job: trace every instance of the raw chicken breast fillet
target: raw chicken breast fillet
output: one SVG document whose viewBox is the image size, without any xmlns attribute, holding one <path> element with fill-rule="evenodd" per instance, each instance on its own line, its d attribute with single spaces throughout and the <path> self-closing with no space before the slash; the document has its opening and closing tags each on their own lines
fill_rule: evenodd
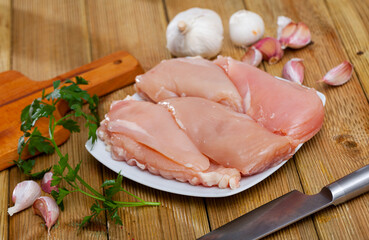
<svg viewBox="0 0 369 240">
<path fill-rule="evenodd" d="M 219 164 L 226 167 L 236 168 L 244 175 L 253 175 L 290 158 L 295 153 L 288 137 L 280 136 L 272 133 L 257 123 L 247 115 L 235 112 L 220 104 L 202 98 L 190 97 L 168 99 L 159 103 L 160 104 L 167 107 L 174 117 L 178 124 L 186 133 L 202 153 Z"/>
<path fill-rule="evenodd" d="M 221 68 L 212 62 L 201 58 L 177 58 L 175 59 L 165 60 L 144 74 L 136 77 L 136 89 L 139 95 L 145 99 L 157 102 L 170 98 L 188 96 L 193 96 L 205 98 L 225 105 L 231 107 L 234 111 L 243 112 L 241 97 L 236 88 Z"/>
<path fill-rule="evenodd" d="M 154 174 L 160 175 L 168 179 L 175 179 L 182 182 L 188 181 L 192 185 L 217 186 L 220 188 L 237 188 L 241 177 L 240 172 L 233 168 L 226 168 L 217 164 L 209 162 L 208 158 L 201 154 L 191 141 L 177 125 L 171 115 L 164 107 L 147 102 L 128 100 L 113 103 L 111 109 L 102 122 L 98 132 L 99 138 L 104 141 L 108 148 L 112 153 L 112 158 L 121 161 L 125 161 L 130 165 L 136 165 L 143 170 L 146 169 Z"/>
<path fill-rule="evenodd" d="M 214 62 L 223 68 L 237 88 L 243 100 L 243 104 L 245 112 L 264 127 L 277 134 L 290 136 L 294 141 L 295 145 L 305 142 L 314 136 L 322 127 L 324 115 L 324 108 L 322 102 L 314 89 L 308 88 L 293 82 L 280 80 L 257 68 L 247 64 L 235 60 L 229 57 L 224 57 L 220 56 Z"/>
</svg>

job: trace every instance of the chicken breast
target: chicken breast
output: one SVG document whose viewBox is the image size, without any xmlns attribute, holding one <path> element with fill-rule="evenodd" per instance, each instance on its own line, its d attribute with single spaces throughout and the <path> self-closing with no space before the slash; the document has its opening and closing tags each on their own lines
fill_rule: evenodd
<svg viewBox="0 0 369 240">
<path fill-rule="evenodd" d="M 293 82 L 279 80 L 265 72 L 245 63 L 240 62 L 228 57 L 219 57 L 214 62 L 223 68 L 237 88 L 243 100 L 243 106 L 246 113 L 259 123 L 274 133 L 284 136 L 289 136 L 294 139 L 294 143 L 297 144 L 305 142 L 311 138 L 319 131 L 322 126 L 324 117 L 324 108 L 322 102 L 314 89 L 308 88 Z"/>
<path fill-rule="evenodd" d="M 130 100 L 124 100 L 113 103 L 110 110 L 106 115 L 102 125 L 106 125 L 106 129 L 112 133 L 119 133 L 131 138 L 139 143 L 144 145 L 158 152 L 170 160 L 195 171 L 204 171 L 208 169 L 210 165 L 208 158 L 203 155 L 196 147 L 184 132 L 178 126 L 168 111 L 161 106 L 149 102 Z"/>
<path fill-rule="evenodd" d="M 105 142 L 112 154 L 112 158 L 119 161 L 125 161 L 130 165 L 135 165 L 143 170 L 147 170 L 152 173 L 168 179 L 175 179 L 182 182 L 188 182 L 193 185 L 216 186 L 220 188 L 226 188 L 228 187 L 232 189 L 239 187 L 239 182 L 241 178 L 241 175 L 239 171 L 233 168 L 226 168 L 214 163 L 209 163 L 209 167 L 203 171 L 197 171 L 176 162 L 170 159 L 159 152 L 131 138 L 120 132 L 109 131 L 109 123 L 110 119 L 107 117 L 101 124 L 98 130 L 98 137 Z M 119 102 L 119 104 L 114 104 L 113 109 L 115 112 L 117 107 L 126 107 Z M 144 118 L 148 121 L 152 120 L 149 118 Z M 169 141 L 168 146 L 172 145 Z M 138 107 L 144 106 L 140 104 Z M 164 108 L 164 112 L 168 113 Z M 175 135 L 173 139 L 175 141 Z"/>
<path fill-rule="evenodd" d="M 201 58 L 177 58 L 175 59 L 165 60 L 149 71 L 142 75 L 136 77 L 136 90 L 141 97 L 156 102 L 170 98 L 188 96 L 193 96 L 205 98 L 228 106 L 234 110 L 239 112 L 243 112 L 241 97 L 236 88 L 221 68 L 212 62 Z"/>
<path fill-rule="evenodd" d="M 220 165 L 237 169 L 244 175 L 253 175 L 290 158 L 295 153 L 288 137 L 280 136 L 272 133 L 257 123 L 247 115 L 235 112 L 220 104 L 202 98 L 190 97 L 168 99 L 159 103 L 160 104 L 167 107 L 174 117 L 178 124 L 186 133 L 201 152 Z"/>
</svg>

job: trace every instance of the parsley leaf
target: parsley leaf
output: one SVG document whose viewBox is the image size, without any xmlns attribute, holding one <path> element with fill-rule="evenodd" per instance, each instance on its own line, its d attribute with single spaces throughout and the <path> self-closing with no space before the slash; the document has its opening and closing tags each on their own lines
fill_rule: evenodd
<svg viewBox="0 0 369 240">
<path fill-rule="evenodd" d="M 83 117 L 86 121 L 85 127 L 88 127 L 88 138 L 94 142 L 98 139 L 96 133 L 99 123 L 99 119 L 97 110 L 99 101 L 96 95 L 91 97 L 85 90 L 81 89 L 79 85 L 85 85 L 89 83 L 81 77 L 76 77 L 75 81 L 67 79 L 63 82 L 59 80 L 53 83 L 54 90 L 46 95 L 43 89 L 41 98 L 37 98 L 29 105 L 24 108 L 21 113 L 21 129 L 24 134 L 20 138 L 18 142 L 18 149 L 19 159 L 14 161 L 21 171 L 29 177 L 34 178 L 41 178 L 47 172 L 53 169 L 53 178 L 51 182 L 51 186 L 55 186 L 63 182 L 72 190 L 68 190 L 65 186 L 57 190 L 50 193 L 54 198 L 61 209 L 64 210 L 63 199 L 72 193 L 78 192 L 87 196 L 95 200 L 90 209 L 92 214 L 84 217 L 80 225 L 80 229 L 101 213 L 106 211 L 112 220 L 117 224 L 122 224 L 122 220 L 118 214 L 118 209 L 122 207 L 144 206 L 149 205 L 154 206 L 160 204 L 153 202 L 146 202 L 122 188 L 123 176 L 119 173 L 115 180 L 106 180 L 100 187 L 105 188 L 105 196 L 93 188 L 81 178 L 78 173 L 81 166 L 82 160 L 73 168 L 68 162 L 69 158 L 68 153 L 63 155 L 56 143 L 54 133 L 56 126 L 61 126 L 71 132 L 80 132 L 80 125 L 70 117 Z M 56 152 L 59 158 L 58 163 L 48 168 L 36 173 L 30 173 L 35 164 L 35 160 L 23 160 L 21 156 L 26 146 L 31 156 L 38 152 L 50 154 Z M 54 114 L 60 101 L 65 101 L 72 111 L 65 116 L 57 119 Z M 49 136 L 44 136 L 35 125 L 40 118 L 48 118 L 49 122 Z M 120 202 L 112 199 L 119 192 L 124 192 L 136 198 L 139 202 Z M 89 113 L 85 113 L 82 109 L 86 102 L 88 105 Z"/>
<path fill-rule="evenodd" d="M 59 125 L 63 126 L 63 127 L 71 132 L 80 132 L 80 128 L 77 123 L 77 122 L 71 119 L 68 119 L 60 121 L 56 124 Z"/>
<path fill-rule="evenodd" d="M 52 147 L 50 143 L 46 137 L 42 136 L 41 132 L 39 131 L 37 127 L 36 127 L 29 138 L 28 145 L 28 150 L 31 155 L 35 155 L 37 149 L 40 153 L 43 153 L 50 154 L 54 152 L 54 148 Z"/>
</svg>

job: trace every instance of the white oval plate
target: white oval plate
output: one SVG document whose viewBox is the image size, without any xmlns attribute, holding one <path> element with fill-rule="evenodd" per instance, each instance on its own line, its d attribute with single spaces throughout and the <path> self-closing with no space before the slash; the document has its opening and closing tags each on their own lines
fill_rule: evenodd
<svg viewBox="0 0 369 240">
<path fill-rule="evenodd" d="M 152 188 L 172 193 L 189 196 L 198 197 L 224 197 L 233 195 L 243 191 L 257 184 L 272 174 L 285 164 L 287 160 L 274 167 L 268 169 L 258 174 L 247 177 L 242 177 L 240 181 L 240 187 L 236 189 L 222 189 L 215 187 L 194 186 L 188 183 L 184 183 L 174 180 L 169 180 L 160 176 L 154 175 L 145 170 L 141 170 L 136 166 L 129 166 L 126 162 L 113 160 L 111 157 L 111 153 L 105 150 L 105 143 L 99 139 L 93 146 L 90 140 L 86 142 L 85 147 L 96 159 L 108 168 L 117 173 L 121 173 L 125 177 L 144 185 Z M 317 92 L 323 103 L 325 106 L 326 99 L 323 93 Z M 139 101 L 138 95 L 136 94 L 132 96 Z M 302 145 L 301 143 L 295 150 L 296 152 Z"/>
</svg>

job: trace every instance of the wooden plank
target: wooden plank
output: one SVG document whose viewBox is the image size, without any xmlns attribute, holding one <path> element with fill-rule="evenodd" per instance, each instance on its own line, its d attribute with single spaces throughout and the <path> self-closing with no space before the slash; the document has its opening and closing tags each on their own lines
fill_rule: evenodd
<svg viewBox="0 0 369 240">
<path fill-rule="evenodd" d="M 302 190 L 301 186 L 294 162 L 291 159 L 284 167 L 261 183 L 251 189 L 231 197 L 216 199 L 206 199 L 209 220 L 211 225 L 211 229 L 214 229 L 265 203 L 270 201 L 294 189 Z M 224 30 L 224 41 L 221 54 L 234 57 L 236 59 L 240 59 L 244 52 L 242 48 L 235 47 L 231 42 L 229 35 L 228 22 L 231 15 L 235 12 L 245 7 L 242 1 L 227 1 L 227 5 L 222 1 L 196 1 L 188 2 L 177 0 L 179 1 L 167 1 L 168 16 L 171 19 L 179 12 L 192 7 L 200 7 L 212 9 L 220 15 L 223 22 Z M 318 239 L 311 219 L 307 219 L 305 222 L 298 223 L 275 234 L 271 238 L 292 239 L 290 238 L 314 239 Z M 256 12 L 262 16 L 264 15 L 262 8 L 247 8 L 252 11 Z"/>
<path fill-rule="evenodd" d="M 369 65 L 369 30 L 367 26 L 369 19 L 368 13 L 369 11 L 369 1 L 356 1 L 340 0 L 339 4 L 335 1 L 328 0 L 326 3 L 327 7 L 334 24 L 335 28 L 348 56 L 351 63 L 353 63 L 355 71 L 359 79 L 368 99 L 369 99 L 369 70 L 367 66 Z"/>
<path fill-rule="evenodd" d="M 369 163 L 369 134 L 368 130 L 369 122 L 368 118 L 369 112 L 368 104 L 356 73 L 348 83 L 339 87 L 331 87 L 316 81 L 323 77 L 328 70 L 348 58 L 338 36 L 328 11 L 324 4 L 317 0 L 309 0 L 302 3 L 291 1 L 281 1 L 277 4 L 270 0 L 262 1 L 247 1 L 247 7 L 263 9 L 263 15 L 267 28 L 266 34 L 276 36 L 276 20 L 279 15 L 287 16 L 295 20 L 307 23 L 312 33 L 312 39 L 314 43 L 301 50 L 287 50 L 281 62 L 272 66 L 267 65 L 268 72 L 277 75 L 281 74 L 281 69 L 284 63 L 294 56 L 305 59 L 306 74 L 304 84 L 324 93 L 328 99 L 325 109 L 326 114 L 322 130 L 316 136 L 305 144 L 295 157 L 301 181 L 305 192 L 311 194 L 319 192 L 322 187 L 335 180 Z M 369 195 L 367 194 L 350 202 L 334 208 L 330 208 L 314 215 L 314 223 L 320 238 L 327 239 L 366 239 L 369 234 L 367 224 L 369 220 Z"/>
<path fill-rule="evenodd" d="M 91 36 L 92 52 L 93 59 L 95 59 L 113 52 L 123 50 L 127 51 L 138 59 L 145 71 L 153 67 L 162 60 L 170 57 L 169 53 L 166 49 L 165 33 L 166 27 L 166 20 L 163 6 L 160 1 L 143 1 L 125 0 L 123 1 L 87 1 L 87 11 Z"/>
<path fill-rule="evenodd" d="M 89 62 L 91 58 L 88 37 L 88 32 L 86 26 L 85 10 L 82 1 L 78 1 L 79 8 L 74 7 L 74 1 L 70 1 L 55 3 L 45 0 L 36 0 L 34 1 L 15 1 L 13 14 L 15 31 L 13 31 L 13 47 L 14 51 L 13 58 L 13 69 L 21 72 L 33 80 L 43 80 L 50 79 L 58 74 L 64 73 Z"/>
<path fill-rule="evenodd" d="M 88 34 L 86 21 L 84 1 L 14 1 L 13 8 L 14 19 L 13 34 L 14 45 L 13 50 L 13 68 L 23 72 L 34 79 L 41 79 L 50 78 L 84 64 L 90 61 Z M 95 220 L 93 224 L 77 235 L 78 225 L 86 215 L 90 214 L 89 206 L 94 202 L 81 194 L 75 193 L 65 199 L 65 211 L 61 213 L 57 224 L 51 231 L 51 237 L 58 239 L 70 239 L 74 238 L 89 239 L 93 237 L 97 239 L 106 239 L 106 223 L 104 214 Z M 80 172 L 81 177 L 93 187 L 98 189 L 102 181 L 100 166 L 83 147 L 87 138 L 87 129 L 82 127 L 80 133 L 71 135 L 71 139 L 60 148 L 63 153 L 68 152 L 71 166 L 77 164 L 79 160 L 83 160 Z M 42 219 L 34 214 L 31 208 L 14 215 L 9 220 L 9 239 L 47 239 L 48 235 Z M 58 158 L 56 155 L 44 155 L 36 159 L 35 171 L 41 170 L 57 162 Z M 24 179 L 17 168 L 11 168 L 10 173 L 10 190 L 12 191 L 16 184 Z M 83 127 L 84 121 L 78 120 Z"/>
<path fill-rule="evenodd" d="M 0 3 L 1 4 L 0 13 L 1 18 L 0 19 L 0 72 L 5 71 L 11 68 L 11 0 L 1 0 Z M 8 216 L 7 212 L 8 204 L 9 182 L 9 170 L 5 170 L 0 172 L 0 182 L 2 183 L 0 186 L 0 239 L 8 239 Z"/>
<path fill-rule="evenodd" d="M 166 21 L 164 9 L 161 1 L 89 1 L 87 5 L 91 35 L 92 53 L 94 59 L 113 51 L 122 50 L 128 51 L 138 59 L 146 71 L 158 63 L 163 59 L 170 58 L 170 53 L 166 50 L 165 37 Z M 129 180 L 124 179 L 124 188 L 148 201 L 159 201 L 162 205 L 158 207 L 130 208 L 122 209 L 118 212 L 124 219 L 124 226 L 118 226 L 109 221 L 109 237 L 116 239 L 193 239 L 201 236 L 209 231 L 205 208 L 202 199 L 186 197 L 167 193 L 148 188 Z M 128 88 L 116 92 L 102 99 L 100 110 L 102 115 L 107 112 L 112 100 L 123 99 L 126 95 L 134 92 L 132 88 Z M 116 174 L 104 167 L 104 179 L 116 178 Z M 122 195 L 119 200 L 132 200 L 132 198 Z"/>
</svg>

